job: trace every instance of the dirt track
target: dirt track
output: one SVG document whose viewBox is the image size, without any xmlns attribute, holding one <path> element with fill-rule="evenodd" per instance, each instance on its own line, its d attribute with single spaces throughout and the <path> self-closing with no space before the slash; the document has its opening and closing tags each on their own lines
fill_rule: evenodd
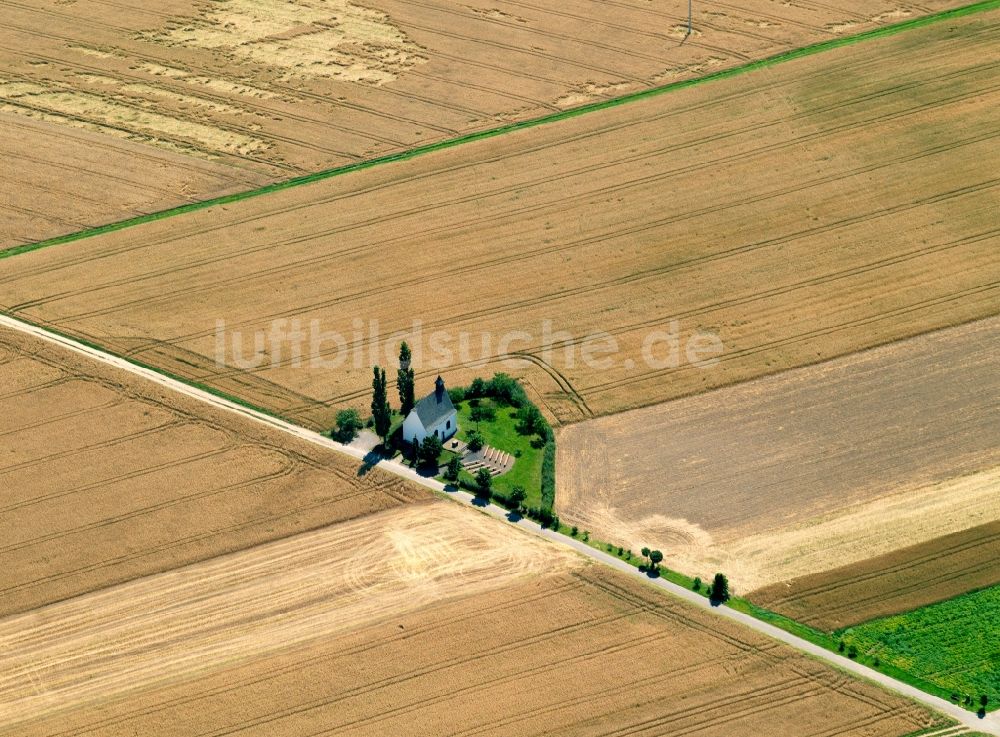
<svg viewBox="0 0 1000 737">
<path fill-rule="evenodd" d="M 359 463 L 247 422 L 14 332 L 3 328 L 0 332 L 0 447 L 0 615 L 20 612 L 103 587 L 343 520 L 428 498 L 420 489 L 376 470 L 359 479 Z"/>
<path fill-rule="evenodd" d="M 1000 384 L 996 348 L 1000 341 L 1000 318 L 993 318 L 808 368 L 687 399 L 566 428 L 560 432 L 557 503 L 562 518 L 599 537 L 637 547 L 661 547 L 675 566 L 705 576 L 708 567 L 723 566 L 743 592 L 761 585 L 845 565 L 1000 518 L 995 469 L 1000 463 Z"/>
<path fill-rule="evenodd" d="M 147 685 L 131 693 L 116 691 L 119 675 L 112 676 L 99 709 L 82 707 L 18 726 L 18 736 L 65 735 L 181 735 L 196 737 L 236 732 L 247 735 L 519 735 L 553 734 L 580 737 L 698 733 L 715 736 L 761 734 L 899 737 L 934 723 L 924 711 L 747 631 L 595 566 L 528 579 L 492 562 L 531 559 L 538 549 L 513 530 L 495 543 L 495 523 L 486 520 L 489 542 L 472 545 L 462 539 L 468 529 L 476 539 L 477 517 L 455 507 L 464 524 L 440 530 L 458 553 L 469 552 L 467 577 L 454 580 L 444 576 L 428 594 L 424 580 L 389 582 L 398 573 L 394 549 L 346 551 L 336 557 L 359 562 L 378 579 L 373 586 L 364 574 L 342 583 L 338 566 L 306 589 L 317 597 L 307 600 L 301 588 L 292 590 L 292 600 L 320 613 L 300 645 L 273 651 L 276 621 L 254 620 L 217 633 L 229 644 L 231 634 L 253 633 L 253 642 L 235 661 L 173 660 L 183 645 L 167 642 L 164 661 L 176 676 L 171 683 L 141 682 L 159 669 L 118 672 L 119 665 L 156 658 L 156 640 L 140 628 L 146 617 L 116 626 L 102 644 L 124 646 L 124 653 L 96 669 L 132 674 L 130 686 Z M 87 690 L 94 681 L 75 681 L 93 668 L 86 658 L 39 669 L 40 687 L 64 675 L 66 688 Z M 385 604 L 374 620 L 327 596 L 345 583 L 353 596 L 369 588 L 382 593 L 369 604 Z M 245 584 L 167 614 L 172 623 L 183 624 L 183 611 L 238 602 L 253 589 Z M 103 615 L 113 620 L 114 597 L 167 578 L 156 577 L 104 596 L 111 606 L 80 610 L 94 625 Z M 0 637 L 18 636 L 17 620 L 0 623 Z M 260 607 L 281 599 L 265 585 Z M 72 641 L 54 639 L 44 655 L 54 654 Z M 118 635 L 132 629 L 143 634 L 138 640 L 119 642 Z M 387 514 L 400 520 L 423 512 L 402 510 Z M 289 557 L 277 565 L 290 574 L 296 561 Z M 404 594 L 420 590 L 419 609 Z M 29 695 L 27 706 L 44 706 L 43 700 Z M 154 649 L 145 652 L 137 646 L 145 639 Z M 282 576 L 278 594 L 292 582 Z M 394 573 L 377 575 L 381 564 Z"/>
<path fill-rule="evenodd" d="M 10 259 L 0 280 L 0 302 L 10 310 L 267 407 L 309 427 L 329 427 L 336 406 L 367 403 L 371 362 L 395 351 L 393 337 L 420 319 L 425 335 L 421 381 L 433 380 L 442 362 L 452 385 L 502 367 L 524 376 L 554 417 L 567 422 L 656 403 L 990 314 L 1000 309 L 1000 239 L 995 220 L 1000 149 L 995 143 L 996 68 L 990 53 L 1000 36 L 1000 12 L 990 12 L 791 62 L 767 70 L 215 209 L 166 220 Z M 293 318 L 342 335 L 346 348 L 328 340 L 316 351 L 324 364 L 296 367 L 287 340 L 271 345 L 259 368 L 236 366 L 232 341 L 252 362 L 256 333 Z M 682 340 L 696 332 L 717 335 L 726 351 L 713 368 L 663 367 L 645 361 L 642 342 L 678 319 Z M 468 332 L 466 359 L 478 359 L 485 334 L 495 355 L 505 334 L 515 367 L 494 364 L 462 370 L 459 331 Z M 607 368 L 585 363 L 578 343 L 598 330 L 610 332 L 619 345 Z M 577 340 L 572 358 L 558 345 L 545 351 L 545 322 Z M 452 355 L 433 362 L 430 334 L 447 331 Z M 216 366 L 218 320 L 225 321 L 226 370 Z"/>
<path fill-rule="evenodd" d="M 247 177 L 277 179 L 326 168 L 682 78 L 697 76 L 745 61 L 962 3 L 945 0 L 925 0 L 920 7 L 901 10 L 893 0 L 782 5 L 760 0 L 727 3 L 697 15 L 698 32 L 682 44 L 682 9 L 656 8 L 640 1 L 539 3 L 525 0 L 473 3 L 323 0 L 228 0 L 224 2 L 108 0 L 8 0 L 0 33 L 0 111 L 37 126 L 42 132 L 22 139 L 36 144 L 33 157 L 19 159 L 21 175 L 0 184 L 0 221 L 11 220 L 11 228 L 0 230 L 0 247 L 51 236 L 178 203 L 157 186 L 165 181 L 186 185 L 185 194 L 202 200 Z M 221 183 L 189 175 L 209 159 L 229 171 Z M 137 186 L 132 190 L 94 172 L 127 169 Z M 117 208 L 92 199 L 94 177 Z M 101 167 L 88 166 L 95 149 L 107 156 Z M 67 177 L 65 166 L 87 173 Z"/>
</svg>

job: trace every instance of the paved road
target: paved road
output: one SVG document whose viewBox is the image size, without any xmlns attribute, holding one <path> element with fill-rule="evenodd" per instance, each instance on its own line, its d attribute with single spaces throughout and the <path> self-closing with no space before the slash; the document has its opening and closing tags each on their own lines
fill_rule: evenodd
<svg viewBox="0 0 1000 737">
<path fill-rule="evenodd" d="M 993 713 L 982 719 L 946 700 L 933 696 L 884 674 L 836 654 L 769 624 L 727 607 L 714 607 L 703 597 L 685 588 L 662 579 L 651 579 L 616 557 L 595 549 L 580 541 L 549 530 L 528 519 L 518 519 L 512 523 L 533 534 L 573 548 L 582 554 L 619 570 L 627 575 L 640 577 L 651 585 L 662 589 L 716 615 L 736 621 L 758 632 L 783 642 L 796 649 L 874 682 L 954 718 L 974 730 L 1000 737 L 1000 712 Z M 338 451 L 360 460 L 365 458 L 366 450 L 344 445 L 320 434 L 242 406 L 107 353 L 92 348 L 44 329 L 1 314 L 0 325 L 32 335 L 103 363 L 145 378 L 158 384 L 221 409 L 236 413 L 311 443 Z M 403 477 L 499 519 L 508 520 L 509 512 L 495 505 L 481 506 L 469 492 L 449 491 L 438 481 L 421 476 L 407 466 L 394 461 L 383 461 L 378 464 L 381 469 Z"/>
</svg>

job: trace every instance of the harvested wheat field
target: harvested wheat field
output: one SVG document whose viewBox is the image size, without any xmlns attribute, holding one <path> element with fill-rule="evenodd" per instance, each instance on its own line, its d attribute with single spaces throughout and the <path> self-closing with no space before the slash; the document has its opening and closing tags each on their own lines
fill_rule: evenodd
<svg viewBox="0 0 1000 737">
<path fill-rule="evenodd" d="M 942 724 L 940 717 L 709 614 L 697 610 L 496 521 L 443 502 L 390 511 L 107 590 L 0 622 L 1 713 L 22 737 L 49 735 L 446 735 L 639 735 L 699 733 L 709 735 L 858 735 L 895 737 Z"/>
<path fill-rule="evenodd" d="M 420 321 L 418 379 L 427 385 L 440 370 L 451 386 L 500 368 L 522 376 L 551 416 L 564 423 L 654 404 L 1000 312 L 1000 234 L 996 219 L 1000 163 L 996 46 L 1000 37 L 1000 11 L 990 11 L 785 63 L 775 67 L 261 197 L 7 259 L 0 286 L 3 309 L 241 397 L 311 427 L 328 427 L 338 406 L 367 404 L 373 362 L 386 363 L 402 333 Z M 711 367 L 671 366 L 664 342 L 653 342 L 648 361 L 642 347 L 675 319 L 682 338 L 717 336 L 725 351 Z M 580 342 L 597 333 L 618 349 L 587 362 Z M 301 335 L 271 340 L 273 329 Z M 546 329 L 557 335 L 546 351 Z"/>
<path fill-rule="evenodd" d="M 701 576 L 725 569 L 741 594 L 762 586 L 864 561 L 924 542 L 932 548 L 942 545 L 936 538 L 1000 520 L 1000 374 L 997 351 L 1000 340 L 1000 318 L 992 318 L 802 369 L 658 406 L 572 426 L 560 431 L 557 502 L 562 520 L 622 545 L 661 547 L 670 566 Z M 936 596 L 934 566 L 924 569 L 924 546 L 910 550 L 912 571 L 899 570 L 877 587 L 881 604 L 845 591 L 830 593 L 863 614 L 866 606 L 906 607 L 918 597 Z M 999 566 L 991 536 L 983 536 L 964 560 L 967 567 L 980 555 L 980 571 L 969 570 L 948 585 L 975 585 Z"/>
<path fill-rule="evenodd" d="M 583 561 L 570 551 L 541 542 L 447 502 L 409 506 L 326 527 L 65 601 L 0 622 L 0 638 L 5 688 L 0 689 L 0 724 L 7 725 L 51 710 L 55 704 L 59 710 L 193 675 L 219 671 L 235 661 L 256 659 L 306 641 L 329 638 L 390 614 L 401 617 L 432 602 L 494 589 L 541 572 L 557 572 Z"/>
<path fill-rule="evenodd" d="M 1000 520 L 944 536 L 863 561 L 772 585 L 751 593 L 749 598 L 755 603 L 825 631 L 832 631 L 896 613 L 909 611 L 1000 583 Z"/>
<path fill-rule="evenodd" d="M 88 182 L 65 177 L 65 166 L 85 168 L 93 153 L 81 129 L 103 134 L 93 148 L 113 151 L 103 170 L 116 172 L 116 161 L 136 149 L 119 145 L 123 138 L 146 145 L 140 159 L 153 160 L 199 200 L 227 189 L 208 177 L 191 178 L 203 158 L 269 181 L 319 170 L 709 72 L 795 48 L 962 4 L 953 0 L 929 0 L 918 7 L 889 0 L 777 5 L 766 0 L 745 0 L 698 10 L 696 34 L 684 41 L 685 5 L 653 6 L 641 0 L 550 2 L 408 2 L 393 0 L 223 0 L 219 2 L 111 0 L 28 0 L 4 2 L 0 39 L 0 112 L 43 123 L 60 156 L 35 156 L 27 163 L 38 191 L 46 186 L 66 189 L 66 200 L 49 210 L 19 204 L 24 191 L 11 180 L 0 192 L 0 217 L 12 216 L 16 226 L 0 231 L 0 248 L 129 216 L 138 193 L 112 188 L 104 206 L 91 202 Z M 130 165 L 142 188 L 138 210 L 163 208 L 180 202 L 157 191 L 157 178 Z M 183 155 L 159 155 L 149 147 Z"/>
<path fill-rule="evenodd" d="M 77 231 L 111 221 L 118 221 L 161 209 L 257 186 L 266 180 L 258 174 L 218 162 L 192 159 L 180 153 L 148 147 L 124 137 L 111 137 L 91 128 L 67 129 L 43 115 L 33 120 L 13 114 L 0 102 L 0 158 L 4 163 L 6 176 L 0 181 L 0 247 L 37 241 L 50 236 Z"/>
<path fill-rule="evenodd" d="M 356 462 L 183 397 L 7 329 L 0 333 L 0 523 L 0 615 L 21 612 L 101 588 L 315 528 L 427 498 L 426 492 L 376 470 L 359 479 Z"/>
</svg>

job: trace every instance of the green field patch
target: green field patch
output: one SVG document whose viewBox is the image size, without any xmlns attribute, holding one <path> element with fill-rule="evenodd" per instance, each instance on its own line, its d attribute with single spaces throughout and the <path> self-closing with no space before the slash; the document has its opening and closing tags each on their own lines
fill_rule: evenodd
<svg viewBox="0 0 1000 737">
<path fill-rule="evenodd" d="M 1000 587 L 991 587 L 906 613 L 872 621 L 837 633 L 849 647 L 853 645 L 866 656 L 880 660 L 946 691 L 966 707 L 980 709 L 982 696 L 987 696 L 986 711 L 992 711 L 1000 705 Z"/>
</svg>

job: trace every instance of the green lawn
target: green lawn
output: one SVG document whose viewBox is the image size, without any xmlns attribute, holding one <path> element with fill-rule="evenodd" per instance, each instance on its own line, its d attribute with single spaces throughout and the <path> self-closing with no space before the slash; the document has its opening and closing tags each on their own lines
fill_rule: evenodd
<svg viewBox="0 0 1000 737">
<path fill-rule="evenodd" d="M 993 587 L 905 613 L 877 620 L 847 629 L 840 633 L 848 645 L 856 645 L 859 650 L 960 696 L 972 696 L 978 709 L 981 694 L 989 697 L 988 710 L 996 709 L 1000 703 L 1000 587 Z"/>
<path fill-rule="evenodd" d="M 503 495 L 509 495 L 514 486 L 523 486 L 527 495 L 526 506 L 538 506 L 541 502 L 541 472 L 543 449 L 532 447 L 531 443 L 538 436 L 525 436 L 517 432 L 516 408 L 501 406 L 488 399 L 480 399 L 481 404 L 493 406 L 497 415 L 494 421 L 475 423 L 470 416 L 471 408 L 468 401 L 457 403 L 459 429 L 457 436 L 467 442 L 469 432 L 478 429 L 487 445 L 503 450 L 514 456 L 515 464 L 509 472 L 494 478 L 493 489 Z M 463 472 L 462 479 L 470 483 L 472 478 Z"/>
</svg>

